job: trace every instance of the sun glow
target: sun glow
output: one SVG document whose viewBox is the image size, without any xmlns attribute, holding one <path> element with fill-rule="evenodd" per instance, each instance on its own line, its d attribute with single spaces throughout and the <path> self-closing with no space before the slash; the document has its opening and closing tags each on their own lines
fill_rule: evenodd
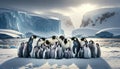
<svg viewBox="0 0 120 69">
<path fill-rule="evenodd" d="M 76 7 L 68 7 L 72 10 L 70 11 L 73 11 L 72 15 L 70 12 L 70 16 L 74 24 L 75 28 L 79 28 L 82 21 L 82 19 L 85 13 L 89 12 L 98 8 L 98 7 L 99 6 L 90 4 L 86 3 L 88 4 L 83 4 Z"/>
<path fill-rule="evenodd" d="M 63 14 L 63 15 L 68 16 L 70 17 L 73 23 L 75 28 L 79 28 L 82 21 L 82 19 L 85 13 L 86 13 L 93 10 L 97 9 L 99 7 L 96 5 L 92 5 L 94 4 L 85 3 L 87 4 L 82 4 L 78 6 L 70 7 L 67 8 L 70 10 L 63 10 L 57 9 L 50 11 L 53 12 Z"/>
<path fill-rule="evenodd" d="M 77 7 L 71 7 L 69 8 L 75 12 L 78 12 L 83 14 L 90 11 L 94 10 L 98 7 L 96 5 L 88 4 L 83 4 Z"/>
</svg>

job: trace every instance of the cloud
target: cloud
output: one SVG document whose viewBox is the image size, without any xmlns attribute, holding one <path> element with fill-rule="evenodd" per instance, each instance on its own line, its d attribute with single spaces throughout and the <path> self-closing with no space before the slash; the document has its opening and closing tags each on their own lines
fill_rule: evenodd
<svg viewBox="0 0 120 69">
<path fill-rule="evenodd" d="M 97 8 L 105 7 L 114 6 L 119 6 L 120 8 L 120 0 L 0 0 L 0 7 L 4 8 L 2 7 L 13 8 L 21 9 L 23 10 L 32 12 L 40 14 L 44 13 L 45 14 L 47 12 L 52 12 L 61 14 L 66 16 L 70 16 L 71 19 L 75 26 L 76 27 L 78 28 L 80 26 L 82 17 L 84 16 L 82 15 L 89 11 L 91 10 L 89 8 L 91 7 L 92 11 L 93 10 Z M 97 5 L 97 7 L 93 6 L 96 5 Z M 90 7 L 88 7 L 89 5 Z M 86 8 L 88 9 L 85 9 Z"/>
</svg>

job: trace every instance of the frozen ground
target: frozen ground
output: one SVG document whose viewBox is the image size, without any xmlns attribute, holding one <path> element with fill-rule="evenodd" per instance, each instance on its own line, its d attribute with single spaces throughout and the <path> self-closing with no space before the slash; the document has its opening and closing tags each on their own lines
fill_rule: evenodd
<svg viewBox="0 0 120 69">
<path fill-rule="evenodd" d="M 71 59 L 41 59 L 25 58 L 18 58 L 17 55 L 17 50 L 15 49 L 0 49 L 0 69 L 120 69 L 120 48 L 118 47 L 101 47 L 102 52 L 102 56 L 101 58 L 89 59 L 79 59 L 75 58 Z"/>
</svg>

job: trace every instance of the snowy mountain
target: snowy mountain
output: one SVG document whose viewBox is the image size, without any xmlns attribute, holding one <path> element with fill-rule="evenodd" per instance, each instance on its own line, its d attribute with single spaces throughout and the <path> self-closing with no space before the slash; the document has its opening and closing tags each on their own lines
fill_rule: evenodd
<svg viewBox="0 0 120 69">
<path fill-rule="evenodd" d="M 8 9 L 0 8 L 0 29 L 10 29 L 18 31 L 24 34 L 28 33 L 32 33 L 38 36 L 45 37 L 49 37 L 53 35 L 57 35 L 61 34 L 62 30 L 61 27 L 61 23 L 59 19 L 57 19 L 46 17 L 42 17 L 38 15 L 34 14 L 26 13 L 28 12 L 14 10 Z"/>
<path fill-rule="evenodd" d="M 103 29 L 97 32 L 96 35 L 98 37 L 105 37 L 110 38 L 114 37 L 115 38 L 120 38 L 120 28 L 105 28 L 107 29 Z"/>
<path fill-rule="evenodd" d="M 22 37 L 23 35 L 23 34 L 14 30 L 4 29 L 0 29 L 0 39 L 3 39 L 14 38 Z"/>
<path fill-rule="evenodd" d="M 105 37 L 118 37 L 120 34 L 120 33 L 117 32 L 120 32 L 118 29 L 120 26 L 120 22 L 119 24 L 120 20 L 120 8 L 102 8 L 100 9 L 96 9 L 98 10 L 91 11 L 87 13 L 83 16 L 82 24 L 81 24 L 79 29 L 75 30 L 72 32 L 73 36 L 79 35 L 79 36 L 83 35 L 81 36 L 87 36 L 85 37 L 91 36 L 98 37 L 100 36 Z M 96 33 L 96 36 L 95 35 Z"/>
<path fill-rule="evenodd" d="M 77 29 L 76 28 L 73 32 L 72 30 L 72 36 L 81 37 L 87 37 L 94 36 L 98 30 L 91 28 L 81 28 Z"/>
<path fill-rule="evenodd" d="M 102 8 L 100 9 L 99 9 L 86 13 L 83 18 L 82 23 L 80 27 L 95 28 L 100 29 L 100 30 L 105 28 L 120 27 L 120 22 L 119 24 L 120 20 L 120 8 Z"/>
</svg>

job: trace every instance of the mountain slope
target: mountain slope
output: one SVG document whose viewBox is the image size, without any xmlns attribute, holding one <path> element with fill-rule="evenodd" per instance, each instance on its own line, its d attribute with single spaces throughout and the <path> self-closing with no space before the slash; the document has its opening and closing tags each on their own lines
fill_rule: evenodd
<svg viewBox="0 0 120 69">
<path fill-rule="evenodd" d="M 120 27 L 120 22 L 119 24 L 120 20 L 120 8 L 102 8 L 100 9 L 99 9 L 86 13 L 83 18 L 82 23 L 80 26 L 81 27 L 94 28 L 101 29 L 115 27 Z"/>
</svg>

